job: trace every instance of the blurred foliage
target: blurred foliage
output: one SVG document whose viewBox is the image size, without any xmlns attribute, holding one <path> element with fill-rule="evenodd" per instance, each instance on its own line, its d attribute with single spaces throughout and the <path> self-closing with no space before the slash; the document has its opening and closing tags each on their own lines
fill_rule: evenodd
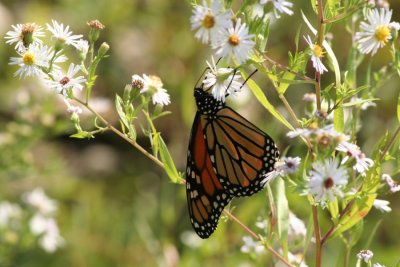
<svg viewBox="0 0 400 267">
<path fill-rule="evenodd" d="M 63 103 L 33 79 L 22 82 L 12 76 L 15 70 L 6 65 L 13 49 L 3 42 L 0 46 L 0 199 L 18 199 L 21 193 L 39 185 L 46 189 L 49 195 L 61 202 L 58 218 L 62 234 L 66 240 L 66 246 L 54 254 L 48 254 L 39 249 L 32 251 L 15 250 L 15 261 L 12 266 L 24 267 L 47 266 L 77 266 L 262 266 L 269 255 L 251 256 L 240 252 L 244 231 L 235 224 L 222 219 L 215 234 L 209 240 L 200 240 L 192 230 L 187 213 L 185 187 L 171 184 L 161 169 L 111 133 L 104 134 L 93 140 L 77 140 L 68 138 L 74 132 Z M 110 44 L 110 57 L 102 62 L 98 80 L 93 91 L 96 96 L 113 99 L 116 93 L 122 94 L 124 86 L 134 73 L 153 73 L 161 77 L 171 96 L 172 105 L 167 107 L 173 114 L 156 122 L 171 152 L 178 169 L 183 171 L 186 161 L 186 153 L 189 130 L 195 109 L 192 93 L 194 84 L 204 67 L 211 51 L 194 39 L 189 22 L 191 7 L 184 1 L 140 0 L 134 1 L 120 0 L 108 1 L 48 0 L 39 1 L 5 0 L 0 3 L 0 32 L 2 37 L 11 24 L 33 22 L 43 25 L 54 19 L 69 25 L 75 33 L 87 33 L 86 21 L 98 19 L 107 26 L 100 39 Z M 396 107 L 391 105 L 394 96 L 398 95 L 398 77 L 386 81 L 376 108 L 364 120 L 359 136 L 365 145 L 362 149 L 370 153 L 377 138 L 394 124 Z M 387 266 L 394 266 L 399 259 L 400 242 L 399 237 L 400 203 L 395 195 L 389 198 L 393 212 L 384 216 L 371 245 L 376 260 Z M 295 15 L 271 22 L 267 51 L 272 59 L 284 63 L 288 62 L 287 49 L 296 50 L 294 37 L 302 20 L 299 11 L 313 14 L 308 1 L 295 1 Z M 254 98 L 246 102 L 235 104 L 238 111 L 272 135 L 282 150 L 291 148 L 290 140 L 286 138 L 284 127 L 267 114 Z M 267 217 L 266 191 L 247 199 L 236 199 L 231 205 L 236 216 L 253 229 L 258 216 Z M 330 30 L 334 32 L 333 47 L 342 47 L 335 52 L 340 63 L 344 67 L 351 42 L 343 26 L 335 25 Z M 289 188 L 287 194 L 293 211 L 306 221 L 310 219 L 307 201 Z M 287 97 L 298 113 L 303 110 L 302 95 L 313 90 L 310 85 L 295 85 L 288 89 Z M 331 260 L 323 266 L 340 266 L 344 252 L 337 237 L 327 247 L 324 257 Z M 374 210 L 366 219 L 364 225 L 365 234 L 372 231 L 382 214 Z M 383 49 L 373 59 L 373 69 L 378 70 L 390 57 L 388 49 Z M 275 107 L 280 107 L 278 97 L 265 81 L 259 81 Z M 116 111 L 109 105 L 101 113 L 111 121 L 116 121 Z M 392 0 L 391 3 L 396 22 L 400 20 L 400 2 Z M 363 235 L 356 249 L 363 249 L 362 245 L 369 239 Z M 138 135 L 138 141 L 146 144 L 148 138 Z M 322 227 L 326 230 L 331 225 L 328 221 L 322 221 Z M 333 73 L 329 72 L 326 80 L 334 80 Z M 106 101 L 98 98 L 103 108 Z M 281 107 L 280 112 L 290 118 Z M 350 262 L 356 262 L 355 255 Z"/>
</svg>

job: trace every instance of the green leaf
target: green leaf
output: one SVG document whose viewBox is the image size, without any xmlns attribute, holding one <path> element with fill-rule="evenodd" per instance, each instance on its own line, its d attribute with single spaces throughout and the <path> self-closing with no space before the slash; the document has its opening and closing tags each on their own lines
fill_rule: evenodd
<svg viewBox="0 0 400 267">
<path fill-rule="evenodd" d="M 289 207 L 285 192 L 285 183 L 282 178 L 278 177 L 272 184 L 273 190 L 272 190 L 275 203 L 276 207 L 277 227 L 278 236 L 284 250 L 284 254 L 286 255 L 288 251 L 287 252 L 288 246 L 288 239 L 289 217 Z"/>
<path fill-rule="evenodd" d="M 171 181 L 174 183 L 180 183 L 182 179 L 179 174 L 176 168 L 172 158 L 169 152 L 168 148 L 165 143 L 161 136 L 162 135 L 157 135 L 159 148 L 159 151 L 161 159 L 164 165 L 164 168 Z"/>
<path fill-rule="evenodd" d="M 400 123 L 400 96 L 399 94 L 397 105 L 397 118 Z"/>
<path fill-rule="evenodd" d="M 250 89 L 259 102 L 266 108 L 266 110 L 270 112 L 274 117 L 288 128 L 291 130 L 294 130 L 293 126 L 282 116 L 268 100 L 266 96 L 258 85 L 251 79 L 247 80 L 247 84 Z"/>
<path fill-rule="evenodd" d="M 344 130 L 344 111 L 343 107 L 339 107 L 334 110 L 334 129 L 338 132 L 343 132 Z"/>
<path fill-rule="evenodd" d="M 128 122 L 126 115 L 123 108 L 124 104 L 123 99 L 118 95 L 116 95 L 115 103 L 117 112 L 120 118 L 120 119 L 127 128 L 129 129 L 130 125 Z"/>
<path fill-rule="evenodd" d="M 72 138 L 84 139 L 86 138 L 91 139 L 89 138 L 94 138 L 94 135 L 91 133 L 86 131 L 82 131 L 77 133 L 69 136 Z"/>
</svg>

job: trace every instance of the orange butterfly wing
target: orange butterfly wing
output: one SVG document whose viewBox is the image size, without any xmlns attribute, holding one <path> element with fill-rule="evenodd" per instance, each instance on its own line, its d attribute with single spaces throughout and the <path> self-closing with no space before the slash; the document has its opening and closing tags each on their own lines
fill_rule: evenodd
<svg viewBox="0 0 400 267">
<path fill-rule="evenodd" d="M 207 149 L 215 171 L 223 188 L 233 196 L 249 196 L 263 189 L 261 182 L 265 177 L 266 173 L 273 171 L 276 160 L 279 156 L 279 152 L 275 144 L 271 138 L 261 130 L 243 117 L 228 107 L 223 107 L 211 118 L 205 115 L 201 115 L 204 135 L 206 139 Z"/>
<path fill-rule="evenodd" d="M 189 145 L 187 161 L 186 177 L 187 195 L 187 200 L 190 218 L 193 227 L 196 233 L 202 238 L 208 238 L 215 230 L 217 226 L 219 217 L 224 208 L 232 198 L 223 187 L 215 172 L 204 138 L 201 115 L 197 112 L 193 125 Z"/>
</svg>

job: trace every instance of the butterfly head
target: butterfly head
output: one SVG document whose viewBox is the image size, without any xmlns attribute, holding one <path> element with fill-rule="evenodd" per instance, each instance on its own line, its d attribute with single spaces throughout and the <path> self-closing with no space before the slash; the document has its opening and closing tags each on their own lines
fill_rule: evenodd
<svg viewBox="0 0 400 267">
<path fill-rule="evenodd" d="M 196 102 L 197 107 L 199 112 L 203 114 L 214 114 L 225 106 L 225 102 L 215 99 L 212 95 L 205 91 L 201 88 L 195 88 L 194 93 L 194 95 Z"/>
</svg>

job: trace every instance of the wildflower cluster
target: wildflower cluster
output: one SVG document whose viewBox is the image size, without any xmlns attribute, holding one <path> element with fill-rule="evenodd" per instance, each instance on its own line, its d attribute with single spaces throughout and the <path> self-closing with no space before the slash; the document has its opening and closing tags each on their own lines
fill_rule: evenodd
<svg viewBox="0 0 400 267">
<path fill-rule="evenodd" d="M 53 253 L 65 244 L 65 242 L 59 231 L 58 225 L 55 217 L 57 210 L 57 205 L 56 201 L 48 197 L 44 192 L 42 188 L 37 188 L 32 191 L 24 193 L 22 196 L 22 200 L 25 205 L 4 201 L 0 202 L 0 230 L 5 233 L 1 241 L 13 246 L 20 242 L 24 242 L 33 237 L 37 239 L 39 246 L 43 248 L 47 253 Z M 24 217 L 29 217 L 28 225 L 25 225 Z M 26 232 L 27 228 L 30 231 Z"/>
</svg>

